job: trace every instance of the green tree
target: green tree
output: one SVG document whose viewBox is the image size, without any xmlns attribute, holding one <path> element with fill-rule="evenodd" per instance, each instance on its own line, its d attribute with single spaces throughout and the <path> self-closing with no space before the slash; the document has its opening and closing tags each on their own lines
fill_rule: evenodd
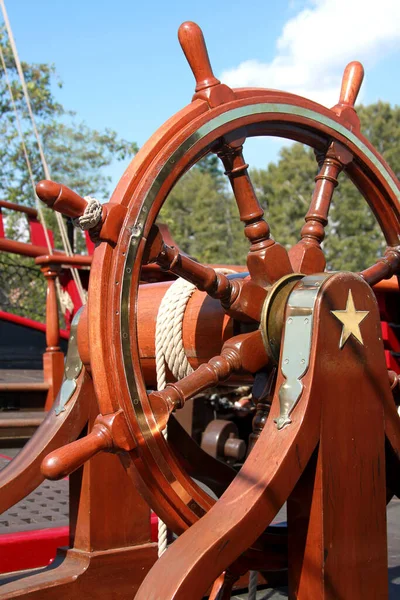
<svg viewBox="0 0 400 600">
<path fill-rule="evenodd" d="M 119 138 L 115 132 L 109 129 L 101 131 L 94 130 L 78 120 L 75 113 L 67 110 L 55 100 L 52 90 L 52 85 L 58 81 L 54 66 L 45 64 L 29 64 L 23 61 L 22 66 L 25 76 L 33 110 L 52 178 L 65 184 L 81 195 L 94 195 L 101 199 L 107 199 L 110 178 L 104 174 L 104 169 L 115 160 L 122 160 L 138 151 L 136 144 Z M 0 70 L 0 189 L 2 199 L 27 205 L 34 205 L 35 200 L 16 125 L 16 121 L 3 69 Z M 38 149 L 33 133 L 11 50 L 5 36 L 4 31 L 0 31 L 0 43 L 11 82 L 11 86 L 21 120 L 35 181 L 43 180 L 43 172 Z M 51 211 L 45 214 L 50 224 L 54 226 L 54 218 Z M 13 218 L 8 219 L 12 229 Z"/>
<path fill-rule="evenodd" d="M 35 118 L 52 178 L 65 184 L 81 195 L 93 195 L 100 199 L 108 198 L 109 177 L 104 174 L 104 169 L 114 161 L 124 159 L 137 151 L 136 144 L 119 138 L 115 132 L 109 129 L 96 131 L 79 121 L 75 113 L 67 111 L 55 98 L 51 88 L 58 82 L 54 66 L 46 64 L 29 64 L 23 61 L 22 66 Z M 16 124 L 16 120 L 4 72 L 0 64 L 0 198 L 7 201 L 31 206 L 36 203 Z M 2 253 L 0 263 L 0 281 L 2 292 L 0 296 L 0 308 L 42 320 L 43 316 L 46 284 L 39 270 L 30 258 Z M 35 182 L 43 179 L 44 175 L 37 146 L 11 50 L 4 32 L 0 28 L 0 44 L 21 122 Z M 27 235 L 27 223 L 19 213 L 3 211 L 7 224 L 7 235 L 14 239 L 25 239 Z M 56 247 L 61 247 L 54 211 L 45 209 L 45 218 L 47 225 L 55 234 Z M 78 251 L 84 247 L 83 237 L 78 234 L 76 238 Z"/>
<path fill-rule="evenodd" d="M 160 214 L 160 220 L 168 225 L 172 235 L 182 250 L 199 260 L 208 263 L 242 264 L 245 256 L 247 246 L 243 233 L 243 227 L 240 222 L 237 208 L 232 196 L 227 190 L 224 178 L 213 157 L 192 168 L 177 184 L 171 192 Z"/>
<path fill-rule="evenodd" d="M 244 264 L 248 247 L 243 234 L 243 227 L 239 220 L 235 203 L 225 177 L 220 169 L 218 160 L 214 155 L 201 162 L 182 178 L 171 193 L 160 216 L 169 226 L 178 244 L 186 251 L 202 261 Z M 318 171 L 316 160 L 312 149 L 297 143 L 282 148 L 276 163 L 272 162 L 264 169 L 251 169 L 250 174 L 257 195 L 264 210 L 274 238 L 288 248 L 298 241 L 315 184 L 314 179 Z M 339 186 L 334 192 L 324 244 L 328 268 L 334 270 L 360 270 L 375 262 L 385 246 L 382 233 L 366 201 L 343 173 L 339 178 Z M 398 177 L 400 176 L 400 109 L 382 101 L 372 105 L 357 107 L 363 133 L 384 157 Z"/>
<path fill-rule="evenodd" d="M 314 179 L 317 173 L 317 165 L 312 150 L 296 143 L 288 147 L 282 147 L 277 164 L 271 162 L 266 169 L 251 169 L 250 174 L 258 199 L 265 211 L 265 215 L 270 225 L 272 237 L 282 244 L 289 248 L 298 241 L 300 229 L 304 223 L 304 217 L 307 211 L 313 187 Z"/>
<path fill-rule="evenodd" d="M 273 163 L 269 164 L 267 169 L 253 170 L 251 174 L 260 201 L 264 208 L 271 227 L 272 235 L 288 248 L 298 240 L 314 187 L 314 178 L 317 172 L 317 164 L 312 150 L 297 143 L 281 150 L 277 164 Z M 375 262 L 385 246 L 382 233 L 366 201 L 343 173 L 339 178 L 339 186 L 334 192 L 324 244 L 324 249 L 327 259 L 328 268 L 335 270 L 360 270 Z M 369 106 L 359 106 L 357 110 L 361 121 L 361 130 L 377 150 L 381 153 L 398 177 L 400 173 L 400 156 L 398 150 L 400 143 L 400 107 L 392 107 L 387 103 L 379 102 Z"/>
</svg>

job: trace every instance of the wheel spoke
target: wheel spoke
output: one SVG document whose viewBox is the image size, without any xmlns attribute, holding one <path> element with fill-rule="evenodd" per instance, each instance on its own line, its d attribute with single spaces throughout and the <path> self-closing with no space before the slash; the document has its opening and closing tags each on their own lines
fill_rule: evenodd
<svg viewBox="0 0 400 600">
<path fill-rule="evenodd" d="M 263 367 L 268 363 L 268 358 L 262 339 L 261 330 L 233 337 L 224 344 L 220 355 L 201 365 L 192 373 L 175 383 L 168 383 L 164 389 L 150 394 L 149 399 L 154 414 L 160 430 L 164 429 L 168 421 L 169 415 L 174 409 L 183 407 L 187 400 L 211 387 L 215 387 L 221 382 L 229 378 L 232 373 L 242 370 L 254 373 Z"/>
<path fill-rule="evenodd" d="M 353 61 L 348 64 L 344 71 L 339 99 L 339 102 L 331 110 L 345 122 L 346 126 L 349 126 L 356 131 L 360 129 L 360 122 L 354 106 L 364 77 L 364 70 L 362 65 L 357 61 Z"/>
<path fill-rule="evenodd" d="M 388 279 L 395 275 L 400 275 L 400 246 L 396 247 L 388 247 L 385 252 L 384 256 L 377 261 L 374 265 L 364 270 L 360 274 L 370 285 L 374 285 L 384 279 Z"/>
<path fill-rule="evenodd" d="M 216 153 L 223 163 L 225 168 L 225 173 L 229 178 L 239 211 L 240 219 L 245 225 L 244 232 L 251 245 L 247 260 L 248 269 L 254 282 L 262 286 L 273 283 L 283 276 L 292 272 L 290 262 L 286 250 L 270 237 L 270 227 L 263 217 L 264 212 L 256 196 L 248 171 L 248 165 L 243 158 L 242 146 L 244 139 L 226 142 Z"/>
<path fill-rule="evenodd" d="M 305 217 L 305 223 L 301 231 L 301 239 L 289 252 L 291 263 L 294 271 L 306 274 L 325 271 L 326 261 L 321 245 L 325 237 L 325 228 L 328 223 L 328 215 L 334 190 L 338 184 L 337 178 L 344 167 L 350 163 L 353 157 L 347 149 L 337 142 L 332 142 L 321 162 L 319 160 L 320 171 L 315 178 L 316 184 L 312 197 L 309 209 Z"/>
<path fill-rule="evenodd" d="M 268 240 L 270 235 L 270 229 L 268 224 L 263 218 L 264 212 L 257 198 L 251 181 L 248 172 L 248 165 L 245 161 L 243 155 L 243 149 L 242 145 L 236 146 L 233 144 L 225 144 L 217 153 L 225 168 L 225 173 L 229 178 L 235 198 L 237 203 L 241 221 L 245 223 L 245 235 L 252 244 L 255 240 L 262 241 Z"/>
<path fill-rule="evenodd" d="M 205 291 L 212 297 L 220 300 L 224 309 L 228 311 L 230 316 L 238 320 L 251 321 L 259 321 L 262 309 L 267 292 L 248 278 L 244 279 L 230 279 L 219 270 L 201 264 L 182 253 L 175 247 L 166 244 L 157 226 L 153 225 L 148 238 L 144 254 L 144 264 L 157 263 L 162 269 L 167 270 L 192 283 L 201 291 Z"/>
<path fill-rule="evenodd" d="M 337 178 L 340 173 L 352 160 L 352 154 L 338 142 L 332 142 L 321 165 L 319 160 L 320 171 L 315 179 L 316 183 L 309 210 L 305 218 L 306 222 L 301 231 L 301 239 L 289 252 L 290 259 L 294 271 L 308 274 L 325 271 L 326 263 L 321 244 L 325 236 L 325 228 L 328 222 L 328 215 L 333 192 L 338 183 Z M 344 72 L 338 104 L 333 107 L 332 111 L 344 121 L 347 126 L 359 131 L 360 126 L 358 117 L 354 107 L 363 79 L 364 73 L 362 65 L 356 61 L 348 64 Z"/>
<path fill-rule="evenodd" d="M 219 299 L 228 306 L 231 304 L 236 297 L 239 290 L 237 282 L 229 280 L 227 276 L 222 273 L 215 271 L 212 267 L 203 265 L 199 263 L 182 253 L 175 247 L 166 245 L 157 226 L 153 225 L 152 229 L 149 236 L 145 251 L 144 262 L 148 264 L 154 262 L 158 264 L 162 269 L 167 270 L 192 283 L 201 291 L 207 292 L 211 297 Z"/>
</svg>

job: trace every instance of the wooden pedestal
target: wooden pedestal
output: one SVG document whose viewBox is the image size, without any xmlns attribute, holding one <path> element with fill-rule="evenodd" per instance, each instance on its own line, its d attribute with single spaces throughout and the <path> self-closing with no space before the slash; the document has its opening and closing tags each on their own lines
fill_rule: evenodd
<svg viewBox="0 0 400 600">
<path fill-rule="evenodd" d="M 55 561 L 59 566 L 52 566 L 40 572 L 11 581 L 0 587 L 0 599 L 22 598 L 40 600 L 69 600 L 73 598 L 120 600 L 133 598 L 144 577 L 157 558 L 157 544 L 150 542 L 150 509 L 139 495 L 117 456 L 103 453 L 93 458 L 81 469 L 70 476 L 70 517 L 71 549 L 61 549 Z"/>
<path fill-rule="evenodd" d="M 340 350 L 331 340 L 339 340 L 342 324 L 332 319 L 329 335 L 330 342 L 325 344 L 317 362 L 314 380 L 319 386 L 321 413 L 319 443 L 310 461 L 288 501 L 289 557 L 289 597 L 304 600 L 312 598 L 328 600 L 349 599 L 372 600 L 388 597 L 387 562 L 385 444 L 385 404 L 394 403 L 390 392 L 380 337 L 378 316 L 374 304 L 354 284 L 353 293 L 357 300 L 357 309 L 368 311 L 362 330 L 362 344 L 352 335 Z M 323 308 L 327 324 L 331 311 L 329 292 Z M 335 294 L 335 307 L 341 303 Z"/>
<path fill-rule="evenodd" d="M 393 471 L 393 480 L 400 475 L 400 425 L 389 383 L 377 306 L 372 291 L 360 277 L 344 273 L 331 276 L 319 289 L 313 312 L 314 323 L 311 348 L 307 363 L 297 380 L 287 378 L 280 368 L 270 415 L 258 440 L 241 470 L 226 491 L 208 513 L 183 534 L 156 563 L 141 585 L 135 600 L 201 600 L 209 585 L 225 571 L 238 566 L 248 548 L 263 544 L 266 551 L 274 552 L 274 545 L 266 542 L 262 535 L 284 502 L 288 501 L 289 559 L 289 599 L 294 600 L 382 600 L 388 597 L 386 521 L 386 467 Z M 281 351 L 281 365 L 301 358 L 302 342 L 291 338 L 291 354 L 283 347 Z M 297 391 L 301 380 L 297 404 L 288 412 L 288 406 L 282 401 L 284 384 Z M 311 312 L 306 312 L 308 296 L 301 296 L 296 315 L 308 325 Z M 394 460 L 386 465 L 385 436 Z M 350 334 L 335 313 L 350 321 Z M 355 310 L 348 310 L 350 294 L 354 301 Z M 361 316 L 363 320 L 360 333 L 355 324 Z M 265 569 L 271 568 L 271 558 L 265 558 Z M 283 419 L 287 419 L 280 429 L 275 423 Z"/>
</svg>

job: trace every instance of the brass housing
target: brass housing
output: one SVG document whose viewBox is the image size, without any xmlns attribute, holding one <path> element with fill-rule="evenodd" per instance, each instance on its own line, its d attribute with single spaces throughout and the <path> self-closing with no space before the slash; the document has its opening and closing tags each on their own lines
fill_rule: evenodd
<svg viewBox="0 0 400 600">
<path fill-rule="evenodd" d="M 279 358 L 284 319 L 285 310 L 288 298 L 292 290 L 298 281 L 302 279 L 304 275 L 296 273 L 292 273 L 281 278 L 271 287 L 262 309 L 260 326 L 263 342 L 269 357 L 278 364 Z"/>
</svg>

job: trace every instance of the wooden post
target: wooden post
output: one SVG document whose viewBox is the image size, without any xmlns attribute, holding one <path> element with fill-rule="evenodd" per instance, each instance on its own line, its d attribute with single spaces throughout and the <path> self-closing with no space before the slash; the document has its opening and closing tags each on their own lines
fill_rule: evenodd
<svg viewBox="0 0 400 600">
<path fill-rule="evenodd" d="M 320 395 L 321 409 L 320 442 L 288 502 L 289 558 L 289 598 L 334 600 L 345 598 L 369 600 L 388 597 L 387 559 L 385 456 L 385 407 L 393 403 L 384 357 L 377 304 L 367 286 L 352 276 L 341 274 L 333 277 L 331 281 L 343 279 L 343 285 L 335 290 L 333 283 L 326 291 L 319 327 L 325 332 L 326 341 L 318 356 L 313 382 Z M 353 329 L 346 332 L 340 317 L 347 323 L 353 318 Z M 348 300 L 351 291 L 355 308 L 353 312 Z"/>
<path fill-rule="evenodd" d="M 239 565 L 246 551 L 265 531 L 285 501 L 288 501 L 289 560 L 289 600 L 372 600 L 388 597 L 387 566 L 385 459 L 385 429 L 390 408 L 395 412 L 386 366 L 378 308 L 371 289 L 360 276 L 339 272 L 322 281 L 320 276 L 305 278 L 290 297 L 285 319 L 285 327 L 276 387 L 270 414 L 256 444 L 239 473 L 221 497 L 202 518 L 179 537 L 156 563 L 142 584 L 134 600 L 200 600 L 223 571 Z M 392 445 L 397 448 L 395 436 L 392 432 Z M 311 340 L 306 331 L 312 331 Z"/>
<path fill-rule="evenodd" d="M 46 310 L 46 351 L 43 356 L 43 360 L 44 380 L 49 384 L 49 388 L 44 409 L 47 411 L 51 408 L 61 386 L 64 369 L 64 355 L 59 346 L 59 328 L 58 309 L 56 287 L 56 279 L 59 273 L 60 265 L 49 264 L 40 268 L 47 281 Z"/>
<path fill-rule="evenodd" d="M 60 548 L 53 564 L 58 564 L 19 579 L 13 577 L 0 587 L 0 600 L 20 598 L 26 600 L 69 600 L 73 598 L 91 598 L 120 600 L 134 597 L 144 577 L 157 559 L 157 544 L 151 541 L 150 508 L 139 494 L 131 477 L 132 463 L 127 452 L 122 460 L 114 454 L 102 453 L 93 458 L 70 476 L 70 549 Z M 98 411 L 95 397 L 92 393 L 89 423 L 90 431 Z"/>
</svg>

